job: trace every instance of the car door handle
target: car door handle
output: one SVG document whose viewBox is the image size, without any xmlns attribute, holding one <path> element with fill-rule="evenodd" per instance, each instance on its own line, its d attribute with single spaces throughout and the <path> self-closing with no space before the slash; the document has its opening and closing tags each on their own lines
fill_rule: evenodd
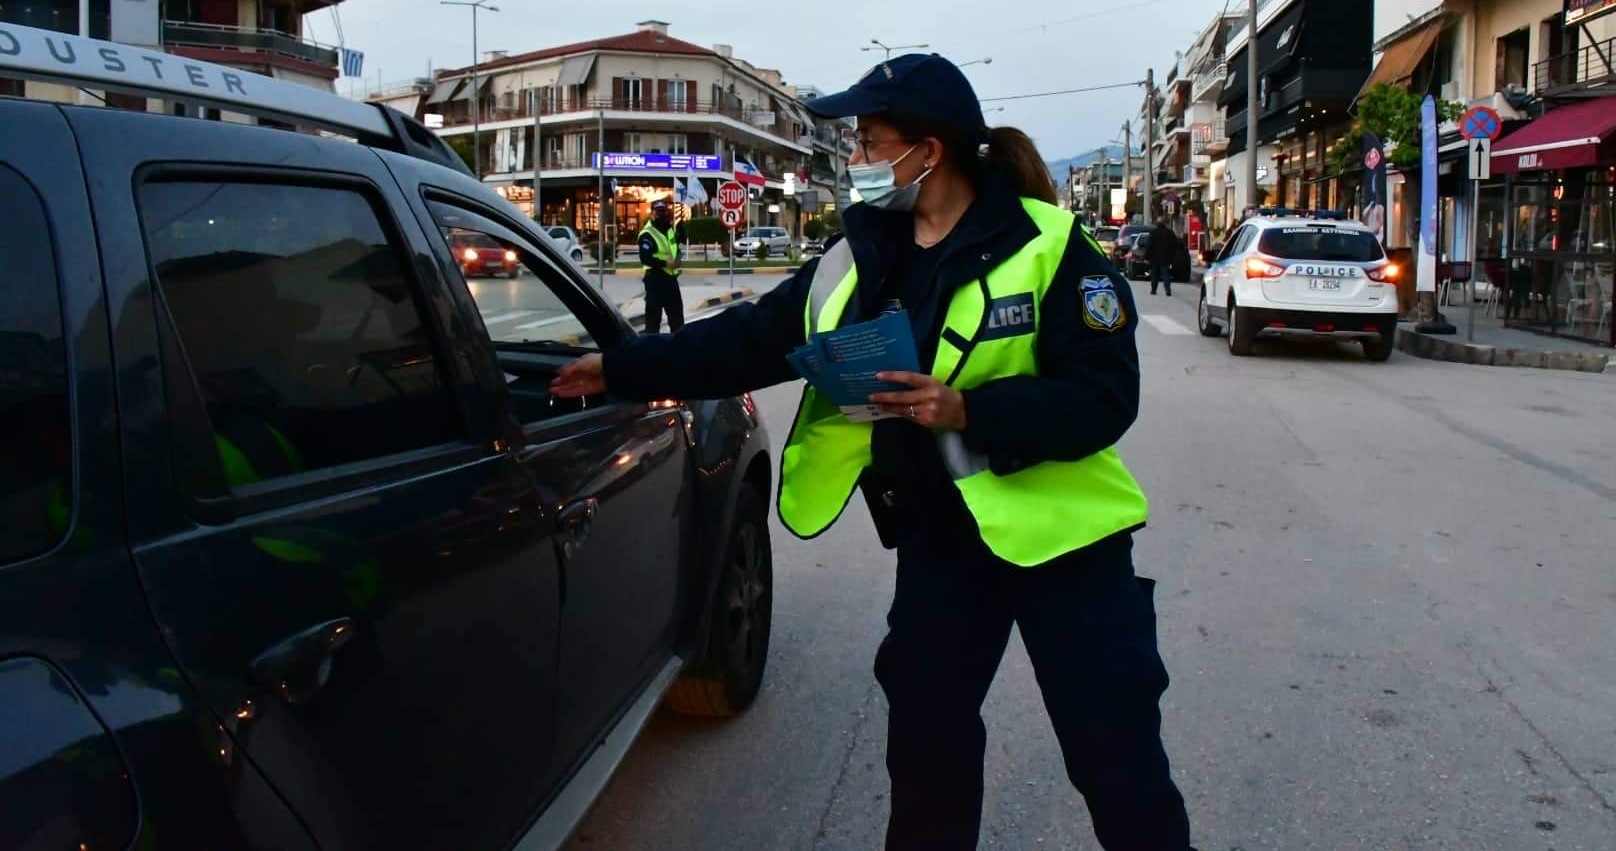
<svg viewBox="0 0 1616 851">
<path fill-rule="evenodd" d="M 593 521 L 598 511 L 598 500 L 593 496 L 568 503 L 558 513 L 557 518 L 560 529 L 564 557 L 570 558 L 589 538 Z"/>
<path fill-rule="evenodd" d="M 252 678 L 260 685 L 271 688 L 287 702 L 294 705 L 307 703 L 329 681 L 335 655 L 352 637 L 356 625 L 352 618 L 342 617 L 308 628 L 277 642 L 254 659 L 251 666 Z"/>
</svg>

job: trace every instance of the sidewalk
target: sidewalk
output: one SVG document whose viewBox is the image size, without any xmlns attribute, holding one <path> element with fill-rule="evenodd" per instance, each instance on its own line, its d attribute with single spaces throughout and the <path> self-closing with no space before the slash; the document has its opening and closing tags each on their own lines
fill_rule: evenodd
<svg viewBox="0 0 1616 851">
<path fill-rule="evenodd" d="M 1500 316 L 1484 316 L 1485 305 L 1477 303 L 1474 343 L 1466 340 L 1467 304 L 1461 303 L 1438 308 L 1458 330 L 1454 335 L 1431 335 L 1415 331 L 1413 323 L 1400 323 L 1397 334 L 1397 349 L 1416 357 L 1476 365 L 1547 369 L 1616 374 L 1616 350 L 1607 347 L 1505 327 Z M 1194 305 L 1198 300 L 1202 268 L 1192 269 L 1190 285 L 1179 284 L 1175 295 L 1183 295 Z M 1135 297 L 1148 292 L 1148 283 L 1135 281 Z"/>
</svg>

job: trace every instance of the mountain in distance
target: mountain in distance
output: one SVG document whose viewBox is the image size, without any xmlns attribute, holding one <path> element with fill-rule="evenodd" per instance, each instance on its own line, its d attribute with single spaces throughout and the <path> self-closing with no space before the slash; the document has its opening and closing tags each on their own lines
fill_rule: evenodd
<svg viewBox="0 0 1616 851">
<path fill-rule="evenodd" d="M 1064 185 L 1069 167 L 1084 167 L 1097 160 L 1107 157 L 1111 159 L 1120 161 L 1123 155 L 1122 145 L 1107 145 L 1078 155 L 1045 163 L 1057 185 Z"/>
</svg>

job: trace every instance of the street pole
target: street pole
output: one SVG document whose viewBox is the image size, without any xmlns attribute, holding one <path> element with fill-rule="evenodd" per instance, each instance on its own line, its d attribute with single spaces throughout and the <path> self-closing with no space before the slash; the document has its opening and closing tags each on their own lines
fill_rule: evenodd
<svg viewBox="0 0 1616 851">
<path fill-rule="evenodd" d="M 472 14 L 473 61 L 471 68 L 471 112 L 473 124 L 474 171 L 479 182 L 483 180 L 480 157 L 480 129 L 479 54 L 477 13 L 480 9 L 496 13 L 500 8 L 488 4 L 487 0 L 440 0 L 441 5 L 470 7 Z"/>
<path fill-rule="evenodd" d="M 1472 179 L 1472 204 L 1470 210 L 1469 235 L 1470 273 L 1468 277 L 1468 285 L 1469 293 L 1467 309 L 1467 342 L 1474 342 L 1476 293 L 1475 284 L 1477 271 L 1476 266 L 1479 261 L 1479 254 L 1477 242 L 1479 235 L 1479 196 L 1480 180 Z"/>
<path fill-rule="evenodd" d="M 540 89 L 534 88 L 532 92 L 533 126 L 533 137 L 531 154 L 533 163 L 533 182 L 534 204 L 533 217 L 536 224 L 543 225 L 542 216 L 541 174 L 542 166 L 541 123 L 542 101 L 540 97 Z"/>
<path fill-rule="evenodd" d="M 1131 185 L 1131 121 L 1125 121 L 1123 126 L 1124 134 L 1124 155 L 1123 159 L 1124 169 L 1123 179 L 1124 197 L 1123 223 L 1127 224 L 1129 220 L 1127 199 Z"/>
<path fill-rule="evenodd" d="M 605 159 L 604 108 L 597 110 L 598 145 L 596 154 L 597 164 L 597 195 L 598 201 L 597 220 L 598 234 L 597 257 L 597 286 L 604 293 L 604 273 L 607 244 L 607 235 L 606 216 L 607 202 L 605 188 L 604 165 Z M 615 252 L 615 243 L 611 249 Z"/>
<path fill-rule="evenodd" d="M 1258 0 L 1249 0 L 1247 22 L 1247 110 L 1246 144 L 1247 154 L 1245 181 L 1246 191 L 1246 206 L 1254 210 L 1258 206 L 1257 161 L 1259 143 L 1258 52 L 1257 10 Z"/>
<path fill-rule="evenodd" d="M 1156 117 L 1154 74 L 1153 68 L 1148 68 L 1146 77 L 1145 158 L 1145 170 L 1143 184 L 1143 224 L 1150 225 L 1154 220 L 1155 169 L 1153 161 L 1154 133 Z"/>
</svg>

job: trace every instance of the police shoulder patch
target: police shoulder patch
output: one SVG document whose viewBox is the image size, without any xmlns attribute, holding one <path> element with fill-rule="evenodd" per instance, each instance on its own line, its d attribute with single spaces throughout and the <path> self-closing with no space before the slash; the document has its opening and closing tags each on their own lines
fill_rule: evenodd
<svg viewBox="0 0 1616 851">
<path fill-rule="evenodd" d="M 1115 332 L 1127 325 L 1128 317 L 1112 280 L 1107 276 L 1090 276 L 1082 279 L 1082 293 L 1084 317 L 1085 324 L 1096 330 Z"/>
</svg>

